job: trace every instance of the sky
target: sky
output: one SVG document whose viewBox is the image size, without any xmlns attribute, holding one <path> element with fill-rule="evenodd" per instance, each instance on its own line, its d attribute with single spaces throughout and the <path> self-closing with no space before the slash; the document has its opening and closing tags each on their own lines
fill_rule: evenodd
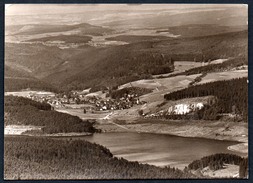
<svg viewBox="0 0 253 183">
<path fill-rule="evenodd" d="M 212 8 L 219 8 L 234 7 L 243 6 L 245 5 L 227 4 L 11 4 L 6 4 L 5 6 L 6 10 L 5 11 L 6 15 L 25 15 L 48 14 L 58 14 L 65 13 L 63 14 L 74 13 L 92 11 L 105 11 L 112 10 L 133 11 L 157 10 L 166 9 L 188 9 L 201 8 L 205 9 Z"/>
</svg>

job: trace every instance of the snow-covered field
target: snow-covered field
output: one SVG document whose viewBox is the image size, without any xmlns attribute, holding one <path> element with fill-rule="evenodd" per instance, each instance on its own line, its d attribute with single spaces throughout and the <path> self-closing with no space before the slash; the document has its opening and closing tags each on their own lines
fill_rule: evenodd
<svg viewBox="0 0 253 183">
<path fill-rule="evenodd" d="M 4 134 L 7 135 L 20 135 L 25 132 L 27 131 L 34 130 L 41 130 L 42 127 L 35 126 L 21 125 L 8 125 L 6 126 L 5 126 L 4 130 Z"/>
<path fill-rule="evenodd" d="M 11 95 L 15 96 L 26 97 L 30 95 L 41 95 L 46 96 L 44 95 L 49 96 L 55 96 L 55 93 L 51 92 L 43 91 L 37 91 L 27 90 L 23 90 L 25 91 L 10 92 L 5 92 L 5 94 L 6 96 Z"/>
</svg>

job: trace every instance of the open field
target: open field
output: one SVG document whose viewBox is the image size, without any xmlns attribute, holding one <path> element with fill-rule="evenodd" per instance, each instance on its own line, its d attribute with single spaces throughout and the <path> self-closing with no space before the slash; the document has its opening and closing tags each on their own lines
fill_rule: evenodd
<svg viewBox="0 0 253 183">
<path fill-rule="evenodd" d="M 38 95 L 49 96 L 53 96 L 56 94 L 52 92 L 42 91 L 37 91 L 25 90 L 23 91 L 9 92 L 5 92 L 5 94 L 6 96 L 11 95 L 21 97 L 26 97 L 30 95 Z"/>
<path fill-rule="evenodd" d="M 32 130 L 38 130 L 40 131 L 42 127 L 37 126 L 25 125 L 8 125 L 6 126 L 5 126 L 4 130 L 4 134 L 7 135 L 20 135 L 25 132 Z"/>
<path fill-rule="evenodd" d="M 64 107 L 74 109 L 82 109 L 86 107 L 91 107 L 89 108 L 95 107 L 93 105 L 89 104 L 64 104 Z"/>
<path fill-rule="evenodd" d="M 45 134 L 42 133 L 42 130 L 43 126 L 41 127 L 37 126 L 25 125 L 6 125 L 4 129 L 4 135 L 19 135 L 36 136 L 43 136 L 48 137 L 46 136 L 53 137 L 63 137 L 82 136 L 91 135 L 93 134 L 88 132 L 84 132 L 76 133 L 78 132 L 63 133 Z"/>
<path fill-rule="evenodd" d="M 108 115 L 110 113 L 108 112 L 102 112 L 86 113 L 84 114 L 82 109 L 57 109 L 58 112 L 66 113 L 70 114 L 74 116 L 78 116 L 80 118 L 84 120 L 85 119 L 102 119 Z"/>
<path fill-rule="evenodd" d="M 228 80 L 236 78 L 248 77 L 248 70 L 235 70 L 233 71 L 217 72 L 213 73 L 209 73 L 204 77 L 202 79 L 198 84 L 202 84 L 215 81 Z"/>
<path fill-rule="evenodd" d="M 238 165 L 226 164 L 225 164 L 223 168 L 218 170 L 213 171 L 212 169 L 211 171 L 209 167 L 205 167 L 205 168 L 201 170 L 201 172 L 204 176 L 208 176 L 214 178 L 214 177 L 217 178 L 223 178 L 225 177 L 230 178 L 228 177 L 238 178 L 239 176 L 239 167 Z"/>
<path fill-rule="evenodd" d="M 10 92 L 5 92 L 5 94 L 6 96 L 11 95 L 21 97 L 26 97 L 30 95 L 39 95 L 48 96 L 52 96 L 56 95 L 52 92 L 42 91 L 37 91 L 26 90 L 22 91 Z"/>
<path fill-rule="evenodd" d="M 155 82 L 160 84 L 160 86 L 154 89 L 157 89 L 153 92 L 152 93 L 141 96 L 140 99 L 147 102 L 153 102 L 162 101 L 164 100 L 163 96 L 167 93 L 178 90 L 188 87 L 188 84 L 193 81 L 196 77 L 200 76 L 200 74 L 196 74 L 196 75 L 185 76 L 185 75 L 173 77 L 173 78 L 154 79 L 154 83 Z"/>
<path fill-rule="evenodd" d="M 231 146 L 228 147 L 229 150 L 237 152 L 240 151 L 238 152 L 248 153 L 248 143 L 242 143 L 238 144 Z"/>
<path fill-rule="evenodd" d="M 147 102 L 162 101 L 163 99 L 163 94 L 177 90 L 182 89 L 188 86 L 189 83 L 193 81 L 196 77 L 200 76 L 200 74 L 195 74 L 197 75 L 192 75 L 188 76 L 182 75 L 171 78 L 153 79 L 144 80 L 140 80 L 125 84 L 119 87 L 121 89 L 127 87 L 131 87 L 129 86 L 144 88 L 153 89 L 155 90 L 151 93 L 141 96 L 140 99 Z"/>
<path fill-rule="evenodd" d="M 211 64 L 217 64 L 222 63 L 228 60 L 229 59 L 215 59 L 217 60 L 213 60 L 209 62 L 204 63 L 202 62 L 186 61 L 175 61 L 174 63 L 174 67 L 175 67 L 173 72 L 172 73 L 156 75 L 153 75 L 153 77 L 158 78 L 160 76 L 166 77 L 171 75 L 174 74 L 180 73 L 188 70 L 194 68 L 204 66 Z"/>
</svg>

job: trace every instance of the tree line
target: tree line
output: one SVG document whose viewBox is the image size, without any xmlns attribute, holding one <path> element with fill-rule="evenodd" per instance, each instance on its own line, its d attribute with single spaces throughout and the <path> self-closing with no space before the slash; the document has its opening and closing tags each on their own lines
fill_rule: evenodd
<svg viewBox="0 0 253 183">
<path fill-rule="evenodd" d="M 247 58 L 243 57 L 237 57 L 239 58 L 234 58 L 226 61 L 222 63 L 216 64 L 211 64 L 204 66 L 193 68 L 186 71 L 180 74 L 192 75 L 195 74 L 204 73 L 217 72 L 221 72 L 225 70 L 231 69 L 236 67 L 244 65 L 248 65 L 248 61 Z"/>
<path fill-rule="evenodd" d="M 26 125 L 43 126 L 42 131 L 44 133 L 57 133 L 80 132 L 88 132 L 93 133 L 99 131 L 92 126 L 94 125 L 87 120 L 85 121 L 76 116 L 73 116 L 69 114 L 57 112 L 58 111 L 51 110 L 51 106 L 49 104 L 37 102 L 27 98 L 11 96 L 7 96 L 5 99 L 5 125 Z"/>
<path fill-rule="evenodd" d="M 209 119 L 212 120 L 217 119 L 218 115 L 224 113 L 231 113 L 235 115 L 240 115 L 244 121 L 248 121 L 248 89 L 247 78 L 239 78 L 235 79 L 223 81 L 219 81 L 192 86 L 184 89 L 167 94 L 163 97 L 167 100 L 177 100 L 185 98 L 201 97 L 206 96 L 214 96 L 218 99 L 214 104 L 205 106 L 202 112 L 205 119 Z"/>
<path fill-rule="evenodd" d="M 220 154 L 216 154 L 204 157 L 199 160 L 196 160 L 194 161 L 188 165 L 188 169 L 192 170 L 196 170 L 205 168 L 205 167 L 209 166 L 210 169 L 215 171 L 216 170 L 222 169 L 224 166 L 224 164 L 229 164 L 238 165 L 239 167 L 239 177 L 241 178 L 245 178 L 248 174 L 248 158 L 244 158 L 240 156 L 234 154 L 222 153 L 218 153 Z"/>
<path fill-rule="evenodd" d="M 52 109 L 51 105 L 45 102 L 41 103 L 43 102 L 38 102 L 27 98 L 14 96 L 5 96 L 4 100 L 4 104 L 7 108 L 8 110 L 8 107 L 14 106 L 18 107 L 25 106 L 31 106 L 36 108 L 40 110 L 44 110 L 48 111 Z"/>
<path fill-rule="evenodd" d="M 174 60 L 170 56 L 150 51 L 151 52 L 144 51 L 146 52 L 137 52 L 133 47 L 120 50 L 123 48 L 118 48 L 117 52 L 114 50 L 110 50 L 113 54 L 108 55 L 101 63 L 95 66 L 90 68 L 85 72 L 81 72 L 75 75 L 68 78 L 63 82 L 65 87 L 61 90 L 69 90 L 90 88 L 100 88 L 118 86 L 130 82 L 142 79 L 152 78 L 152 75 L 157 74 L 162 74 L 169 73 L 174 71 Z"/>
</svg>

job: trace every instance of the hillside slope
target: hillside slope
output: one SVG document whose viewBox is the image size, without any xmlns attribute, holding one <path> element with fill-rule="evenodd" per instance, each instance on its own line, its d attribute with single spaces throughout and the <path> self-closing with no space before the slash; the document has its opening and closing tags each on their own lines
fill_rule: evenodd
<svg viewBox="0 0 253 183">
<path fill-rule="evenodd" d="M 50 105 L 46 103 L 42 103 L 34 101 L 33 100 L 21 97 L 9 96 L 5 96 L 5 126 L 10 125 L 27 125 L 38 126 L 42 127 L 41 133 L 46 134 L 60 133 L 79 132 L 86 132 L 93 133 L 97 131 L 89 121 L 84 121 L 77 117 L 68 114 L 62 113 L 52 110 Z"/>
<path fill-rule="evenodd" d="M 46 138 L 24 137 L 17 138 L 13 137 L 5 137 L 5 154 L 4 163 L 5 179 L 9 180 L 16 179 L 76 179 L 153 179 L 173 179 L 196 178 L 196 176 L 190 173 L 182 171 L 178 169 L 168 167 L 162 168 L 136 162 L 130 162 L 122 158 L 115 158 L 108 149 L 100 145 L 91 143 L 83 140 L 50 139 Z"/>
<path fill-rule="evenodd" d="M 220 8 L 210 9 L 206 11 L 205 10 L 197 9 L 193 10 L 185 11 L 180 10 L 175 12 L 164 12 L 155 16 L 144 16 L 141 18 L 135 18 L 123 20 L 117 20 L 103 23 L 102 25 L 115 28 L 128 28 L 135 27 L 139 28 L 158 27 L 164 27 L 165 25 L 174 26 L 179 26 L 189 24 L 214 24 L 218 25 L 227 26 L 246 25 L 247 21 L 247 8 L 242 6 L 240 7 L 231 7 L 222 9 Z"/>
<path fill-rule="evenodd" d="M 56 47 L 51 47 L 40 44 L 18 44 L 12 43 L 6 44 L 6 64 L 10 63 L 13 65 L 18 65 L 31 71 L 31 75 L 36 78 L 41 79 L 46 83 L 50 83 L 65 90 L 74 89 L 84 89 L 89 87 L 101 85 L 112 86 L 123 84 L 134 80 L 150 78 L 154 74 L 163 74 L 173 71 L 171 63 L 174 61 L 205 61 L 223 58 L 238 57 L 247 57 L 247 53 L 248 47 L 247 43 L 248 31 L 241 31 L 237 32 L 227 33 L 222 34 L 189 38 L 181 38 L 157 40 L 152 40 L 136 42 L 125 45 L 109 47 L 99 48 L 87 46 L 76 49 L 60 49 Z"/>
<path fill-rule="evenodd" d="M 32 35 L 37 34 L 54 33 L 59 32 L 76 31 L 82 34 L 83 35 L 87 34 L 94 35 L 102 35 L 103 33 L 107 33 L 112 31 L 111 29 L 100 27 L 102 26 L 97 26 L 91 25 L 87 23 L 80 23 L 82 24 L 66 25 L 55 25 L 37 24 L 17 25 L 7 25 L 6 30 L 7 30 L 7 34 L 5 35 Z"/>
<path fill-rule="evenodd" d="M 247 56 L 248 45 L 247 44 L 247 31 L 240 31 L 242 32 L 229 33 L 210 36 L 169 40 L 157 41 L 146 41 L 110 48 L 108 48 L 98 52 L 96 56 L 98 58 L 97 63 L 89 67 L 84 67 L 82 71 L 64 81 L 64 84 L 76 85 L 83 84 L 84 87 L 88 87 L 94 85 L 101 85 L 102 83 L 105 85 L 116 85 L 140 79 L 148 78 L 148 74 L 154 74 L 156 73 L 147 71 L 150 67 L 153 68 L 160 55 L 162 55 L 171 60 L 205 61 L 223 58 Z M 148 68 L 145 66 L 149 63 Z M 157 57 L 153 57 L 154 54 Z"/>
</svg>

